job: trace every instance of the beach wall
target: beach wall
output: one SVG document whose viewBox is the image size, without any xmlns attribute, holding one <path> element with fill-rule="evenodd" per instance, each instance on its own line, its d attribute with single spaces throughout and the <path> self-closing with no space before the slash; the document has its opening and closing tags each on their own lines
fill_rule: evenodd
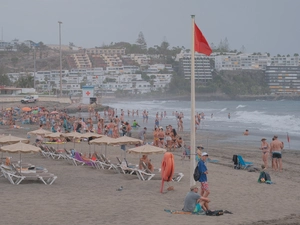
<svg viewBox="0 0 300 225">
<path fill-rule="evenodd" d="M 65 104 L 71 103 L 71 102 L 70 98 L 66 97 L 47 96 L 39 96 L 38 101 L 49 102 L 54 102 L 63 103 L 67 103 Z M 5 103 L 12 102 L 20 102 L 22 98 L 26 97 L 24 96 L 14 96 L 0 95 L 0 101 L 3 102 L 7 102 Z"/>
</svg>

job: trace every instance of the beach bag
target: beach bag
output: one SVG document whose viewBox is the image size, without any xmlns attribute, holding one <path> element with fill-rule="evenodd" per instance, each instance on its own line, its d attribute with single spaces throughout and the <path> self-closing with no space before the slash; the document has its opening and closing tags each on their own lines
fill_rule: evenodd
<svg viewBox="0 0 300 225">
<path fill-rule="evenodd" d="M 200 177 L 200 173 L 198 167 L 198 165 L 197 165 L 194 171 L 194 172 L 193 176 L 195 181 L 199 181 Z"/>
<path fill-rule="evenodd" d="M 240 166 L 238 162 L 238 158 L 237 155 L 233 155 L 232 161 L 234 162 L 234 169 L 240 169 Z"/>
<path fill-rule="evenodd" d="M 206 215 L 209 216 L 219 216 L 224 214 L 223 211 L 224 210 L 213 210 L 215 211 L 208 210 L 207 212 L 206 210 Z"/>
</svg>

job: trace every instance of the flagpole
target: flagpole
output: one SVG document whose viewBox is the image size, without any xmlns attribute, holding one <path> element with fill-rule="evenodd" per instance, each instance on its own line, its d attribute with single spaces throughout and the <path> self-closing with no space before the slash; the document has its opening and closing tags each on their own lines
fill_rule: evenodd
<svg viewBox="0 0 300 225">
<path fill-rule="evenodd" d="M 195 167 L 195 45 L 194 47 L 195 39 L 195 15 L 191 15 L 192 21 L 192 38 L 191 57 L 191 112 L 190 139 L 190 186 L 194 185 L 195 183 L 193 176 L 194 171 Z"/>
</svg>

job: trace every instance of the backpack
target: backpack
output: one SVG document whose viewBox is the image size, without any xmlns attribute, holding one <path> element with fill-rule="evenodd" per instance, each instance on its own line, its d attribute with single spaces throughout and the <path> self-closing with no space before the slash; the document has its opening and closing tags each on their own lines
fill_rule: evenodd
<svg viewBox="0 0 300 225">
<path fill-rule="evenodd" d="M 233 155 L 233 159 L 232 160 L 234 164 L 234 169 L 240 169 L 240 164 L 239 166 L 237 155 Z"/>
<path fill-rule="evenodd" d="M 200 177 L 200 173 L 198 167 L 198 165 L 197 165 L 194 171 L 194 172 L 193 176 L 195 181 L 199 181 Z"/>
<path fill-rule="evenodd" d="M 267 172 L 263 171 L 262 171 L 259 176 L 258 181 L 259 183 L 263 183 L 269 181 L 267 182 L 271 182 L 271 178 L 269 174 Z"/>
</svg>

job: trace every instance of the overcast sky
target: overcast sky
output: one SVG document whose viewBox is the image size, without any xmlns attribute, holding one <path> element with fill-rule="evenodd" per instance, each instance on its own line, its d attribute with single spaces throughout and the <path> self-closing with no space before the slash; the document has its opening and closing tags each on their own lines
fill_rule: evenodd
<svg viewBox="0 0 300 225">
<path fill-rule="evenodd" d="M 190 49 L 191 41 L 191 14 L 196 15 L 196 22 L 208 41 L 216 45 L 227 36 L 231 49 L 240 50 L 243 44 L 248 52 L 269 52 L 273 54 L 289 54 L 300 53 L 300 39 L 299 18 L 300 0 L 0 0 L 0 27 L 3 27 L 3 40 L 8 41 L 16 38 L 22 41 L 27 40 L 32 40 L 36 42 L 42 41 L 46 44 L 59 44 L 58 21 L 62 21 L 62 44 L 72 42 L 77 46 L 88 48 L 114 42 L 124 41 L 132 43 L 136 41 L 139 32 L 142 31 L 149 47 L 159 44 L 165 39 L 173 46 L 184 46 Z"/>
</svg>

